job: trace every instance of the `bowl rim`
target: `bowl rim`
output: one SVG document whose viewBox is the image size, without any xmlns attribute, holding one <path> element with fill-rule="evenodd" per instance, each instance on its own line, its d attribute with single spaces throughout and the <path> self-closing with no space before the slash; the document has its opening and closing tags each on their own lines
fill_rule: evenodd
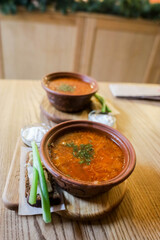
<svg viewBox="0 0 160 240">
<path fill-rule="evenodd" d="M 74 97 L 83 97 L 87 96 L 85 97 L 92 95 L 98 91 L 99 89 L 97 81 L 93 78 L 84 74 L 79 73 L 75 72 L 52 72 L 54 73 L 50 73 L 44 76 L 41 81 L 42 87 L 48 92 L 55 95 L 60 96 L 64 96 L 73 98 Z M 89 79 L 90 82 L 87 82 L 88 83 L 91 85 L 91 83 L 94 83 L 94 87 L 92 91 L 90 93 L 84 94 L 75 95 L 73 94 L 68 94 L 62 93 L 52 90 L 45 85 L 44 81 L 47 80 L 48 77 L 52 77 L 53 76 L 54 78 L 54 75 L 57 75 L 57 78 L 62 76 L 65 75 L 67 76 L 65 77 L 74 77 L 84 82 L 86 82 L 84 79 Z"/>
<path fill-rule="evenodd" d="M 71 120 L 69 121 L 63 122 L 59 124 L 58 124 L 49 130 L 44 136 L 41 142 L 40 147 L 40 153 L 41 159 L 43 163 L 48 170 L 55 178 L 60 179 L 71 184 L 83 186 L 85 187 L 112 186 L 116 185 L 122 182 L 130 176 L 134 169 L 136 164 L 136 156 L 135 151 L 132 145 L 128 139 L 121 133 L 118 130 L 111 127 L 107 125 L 101 123 L 85 120 Z M 125 165 L 125 168 L 116 177 L 109 180 L 96 183 L 73 179 L 68 177 L 62 172 L 52 165 L 51 164 L 47 158 L 47 157 L 44 150 L 45 144 L 47 143 L 47 139 L 53 138 L 52 131 L 56 133 L 66 130 L 67 127 L 65 128 L 60 128 L 65 125 L 67 126 L 68 124 L 75 124 L 76 127 L 81 125 L 83 127 L 82 123 L 83 124 L 88 124 L 92 127 L 96 126 L 100 127 L 100 131 L 104 131 L 104 133 L 108 133 L 109 135 L 113 135 L 120 140 L 118 143 L 121 141 L 125 147 L 128 151 L 128 159 Z M 95 129 L 94 127 L 93 130 Z"/>
</svg>

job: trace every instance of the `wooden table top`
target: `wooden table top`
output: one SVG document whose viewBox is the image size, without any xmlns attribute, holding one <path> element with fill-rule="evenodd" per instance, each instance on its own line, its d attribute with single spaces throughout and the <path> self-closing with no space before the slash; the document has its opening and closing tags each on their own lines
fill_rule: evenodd
<svg viewBox="0 0 160 240">
<path fill-rule="evenodd" d="M 52 218 L 52 224 L 45 225 L 41 216 L 27 217 L 18 216 L 17 212 L 12 211 L 5 208 L 2 201 L 0 201 L 0 239 L 7 240 L 22 239 L 43 239 L 70 240 L 81 239 L 86 240 L 123 239 L 159 239 L 160 235 L 160 102 L 119 99 L 114 98 L 109 90 L 107 83 L 99 83 L 100 89 L 100 93 L 107 97 L 120 112 L 120 115 L 117 116 L 117 127 L 131 142 L 135 149 L 137 157 L 137 164 L 133 173 L 128 180 L 127 191 L 123 200 L 119 207 L 102 219 L 95 221 L 80 222 L 67 219 L 54 214 Z M 25 125 L 37 122 L 40 122 L 40 110 L 39 105 L 45 93 L 39 81 L 0 80 L 0 107 L 1 111 L 0 118 L 0 175 L 1 179 L 0 184 L 0 193 L 2 194 L 18 136 L 20 135 L 20 129 Z"/>
</svg>

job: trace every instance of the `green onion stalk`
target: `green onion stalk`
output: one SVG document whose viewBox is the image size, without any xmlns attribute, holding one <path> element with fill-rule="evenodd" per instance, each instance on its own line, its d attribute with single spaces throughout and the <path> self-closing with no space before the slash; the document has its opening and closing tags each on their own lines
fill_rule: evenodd
<svg viewBox="0 0 160 240">
<path fill-rule="evenodd" d="M 38 172 L 34 165 L 34 160 L 33 162 L 33 178 L 30 192 L 29 201 L 29 202 L 31 205 L 36 204 L 37 194 L 38 178 L 39 180 L 38 176 Z"/>
<path fill-rule="evenodd" d="M 43 220 L 47 223 L 51 222 L 51 218 L 50 205 L 49 196 L 46 181 L 40 157 L 39 153 L 38 148 L 35 141 L 32 141 L 31 146 L 32 144 L 33 158 L 33 179 L 29 201 L 30 204 L 34 204 L 36 201 L 37 193 L 37 189 L 38 179 L 39 181 L 41 193 L 41 198 L 43 214 Z"/>
<path fill-rule="evenodd" d="M 111 112 L 111 111 L 107 105 L 106 104 L 105 99 L 101 96 L 99 94 L 95 93 L 94 95 L 98 101 L 102 104 L 101 112 L 103 113 L 107 113 L 106 112 L 108 113 Z"/>
</svg>

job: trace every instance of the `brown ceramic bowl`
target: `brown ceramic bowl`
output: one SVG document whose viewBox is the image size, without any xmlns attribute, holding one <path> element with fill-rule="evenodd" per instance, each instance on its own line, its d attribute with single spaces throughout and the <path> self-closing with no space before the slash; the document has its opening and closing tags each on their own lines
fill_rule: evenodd
<svg viewBox="0 0 160 240">
<path fill-rule="evenodd" d="M 46 75 L 42 80 L 42 86 L 46 92 L 49 100 L 52 105 L 57 109 L 64 112 L 77 112 L 83 110 L 89 103 L 92 96 L 93 95 L 98 91 L 98 85 L 96 81 L 90 77 L 81 74 L 68 72 L 56 72 Z M 78 95 L 74 95 L 62 93 L 57 92 L 52 90 L 47 87 L 47 82 L 49 81 L 53 81 L 59 78 L 65 78 L 74 78 L 88 83 L 92 86 L 92 90 L 87 94 Z"/>
<path fill-rule="evenodd" d="M 124 136 L 118 131 L 106 125 L 95 122 L 78 120 L 76 121 L 70 121 L 62 123 L 57 125 L 53 128 L 49 130 L 43 138 L 40 147 L 40 152 L 41 158 L 45 166 L 48 170 L 53 176 L 56 182 L 60 187 L 68 192 L 73 195 L 83 198 L 88 198 L 93 196 L 107 191 L 113 187 L 127 179 L 134 169 L 136 161 L 135 151 L 130 143 L 125 136 Z M 93 183 L 76 180 L 68 177 L 58 170 L 50 160 L 49 155 L 48 149 L 48 145 L 67 132 L 72 132 L 79 129 L 83 129 L 92 130 L 100 132 L 110 138 L 118 144 L 124 153 L 125 159 L 125 166 L 122 172 L 116 177 L 110 180 L 98 183 Z"/>
</svg>

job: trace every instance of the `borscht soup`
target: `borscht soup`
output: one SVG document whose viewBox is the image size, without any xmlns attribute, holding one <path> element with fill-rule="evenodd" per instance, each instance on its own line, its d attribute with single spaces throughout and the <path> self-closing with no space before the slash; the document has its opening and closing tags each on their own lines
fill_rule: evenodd
<svg viewBox="0 0 160 240">
<path fill-rule="evenodd" d="M 119 175 L 123 171 L 125 164 L 125 157 L 123 152 L 121 148 L 110 138 L 104 133 L 94 130 L 83 129 L 79 129 L 71 132 L 67 132 L 60 136 L 52 142 L 48 146 L 50 160 L 57 169 L 65 175 L 70 178 L 77 180 L 88 182 L 98 183 L 112 179 Z"/>
<path fill-rule="evenodd" d="M 69 95 L 82 95 L 91 93 L 93 91 L 93 87 L 90 83 L 82 81 L 82 80 L 75 78 L 67 78 L 63 77 L 65 78 L 59 78 L 49 81 L 48 80 L 47 87 L 50 89 L 57 92 Z"/>
</svg>

